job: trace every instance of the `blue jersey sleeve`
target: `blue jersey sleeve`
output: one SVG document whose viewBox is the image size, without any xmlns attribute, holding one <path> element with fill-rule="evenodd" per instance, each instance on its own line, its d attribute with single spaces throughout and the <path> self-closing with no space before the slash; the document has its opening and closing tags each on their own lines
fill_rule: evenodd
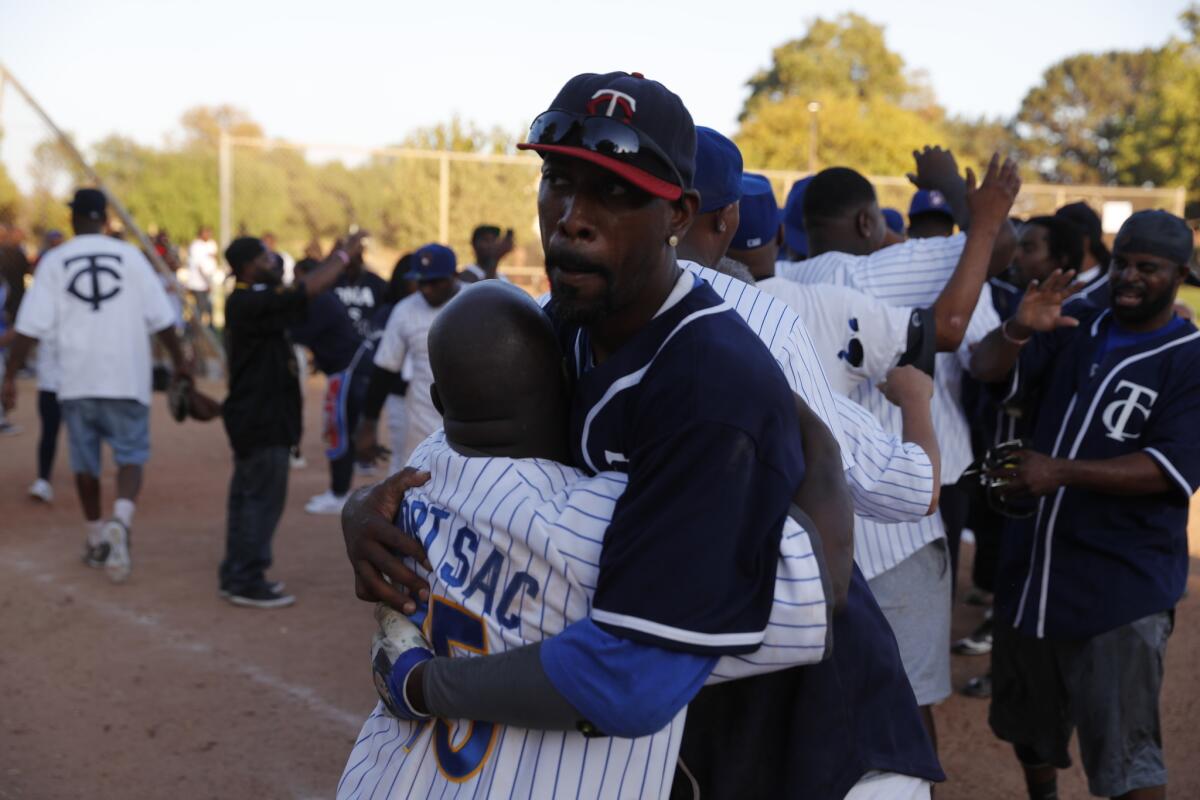
<svg viewBox="0 0 1200 800">
<path fill-rule="evenodd" d="M 1195 433 L 1200 424 L 1200 358 L 1191 358 L 1187 369 L 1172 369 L 1174 378 L 1170 393 L 1156 402 L 1140 441 L 1143 450 L 1155 460 L 1173 485 L 1178 487 L 1177 499 L 1186 506 L 1195 492 L 1200 489 L 1200 442 Z"/>
<path fill-rule="evenodd" d="M 761 644 L 770 614 L 781 534 L 790 499 L 804 475 L 803 454 L 793 398 L 773 361 L 766 370 L 749 366 L 724 368 L 710 363 L 707 371 L 693 367 L 685 373 L 667 373 L 644 391 L 632 413 L 628 487 L 617 503 L 605 540 L 591 618 L 611 633 L 634 640 L 697 653 L 718 654 L 751 652 Z M 754 397 L 745 396 L 749 386 L 758 387 Z"/>
<path fill-rule="evenodd" d="M 663 728 L 696 695 L 716 663 L 716 657 L 678 652 L 636 642 L 607 633 L 590 620 L 583 620 L 569 626 L 561 633 L 544 641 L 540 651 L 542 666 L 554 687 L 587 719 L 607 735 L 632 738 L 649 735 Z"/>
</svg>

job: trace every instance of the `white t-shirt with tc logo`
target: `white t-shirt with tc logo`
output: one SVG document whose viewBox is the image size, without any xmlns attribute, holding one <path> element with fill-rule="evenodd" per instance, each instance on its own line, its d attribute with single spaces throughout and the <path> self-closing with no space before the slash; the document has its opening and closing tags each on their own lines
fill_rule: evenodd
<svg viewBox="0 0 1200 800">
<path fill-rule="evenodd" d="M 56 341 L 60 379 L 58 393 L 59 400 L 79 398 L 131 398 L 149 406 L 151 391 L 151 364 L 149 335 L 174 325 L 175 315 L 165 291 L 151 264 L 136 247 L 103 235 L 93 234 L 78 236 L 46 253 L 39 263 L 35 279 L 18 312 L 16 326 L 18 333 L 35 338 Z"/>
</svg>

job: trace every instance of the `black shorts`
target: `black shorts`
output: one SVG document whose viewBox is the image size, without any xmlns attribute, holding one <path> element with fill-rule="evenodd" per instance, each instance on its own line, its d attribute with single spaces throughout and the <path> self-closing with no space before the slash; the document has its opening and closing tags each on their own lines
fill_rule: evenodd
<svg viewBox="0 0 1200 800">
<path fill-rule="evenodd" d="M 1093 796 L 1115 797 L 1136 789 L 1167 784 L 1167 774 L 1163 758 L 1159 714 L 1159 701 L 1167 640 L 1173 627 L 1174 611 L 1160 612 L 1086 640 L 1052 640 L 1032 638 L 1004 625 L 995 628 L 992 655 L 993 692 L 989 716 L 990 727 L 999 738 L 1018 746 L 1041 763 L 1064 769 L 1072 764 L 1067 748 L 1073 731 L 1078 729 L 1081 758 Z"/>
</svg>

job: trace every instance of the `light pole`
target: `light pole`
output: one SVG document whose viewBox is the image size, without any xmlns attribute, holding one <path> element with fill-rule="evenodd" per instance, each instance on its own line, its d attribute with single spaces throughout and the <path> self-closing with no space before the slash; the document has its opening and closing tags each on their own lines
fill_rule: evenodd
<svg viewBox="0 0 1200 800">
<path fill-rule="evenodd" d="M 809 174 L 817 172 L 817 157 L 819 133 L 818 115 L 822 107 L 821 102 L 813 100 L 807 104 L 807 109 L 810 113 L 810 129 L 808 163 Z"/>
</svg>

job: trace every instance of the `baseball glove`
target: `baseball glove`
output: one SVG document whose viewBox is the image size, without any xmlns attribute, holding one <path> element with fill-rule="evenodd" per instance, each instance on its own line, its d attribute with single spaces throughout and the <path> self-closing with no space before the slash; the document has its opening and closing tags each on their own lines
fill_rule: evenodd
<svg viewBox="0 0 1200 800">
<path fill-rule="evenodd" d="M 190 408 L 190 396 L 193 385 L 191 379 L 186 377 L 174 378 L 169 384 L 167 391 L 167 401 L 171 416 L 181 424 L 188 416 Z"/>
</svg>

